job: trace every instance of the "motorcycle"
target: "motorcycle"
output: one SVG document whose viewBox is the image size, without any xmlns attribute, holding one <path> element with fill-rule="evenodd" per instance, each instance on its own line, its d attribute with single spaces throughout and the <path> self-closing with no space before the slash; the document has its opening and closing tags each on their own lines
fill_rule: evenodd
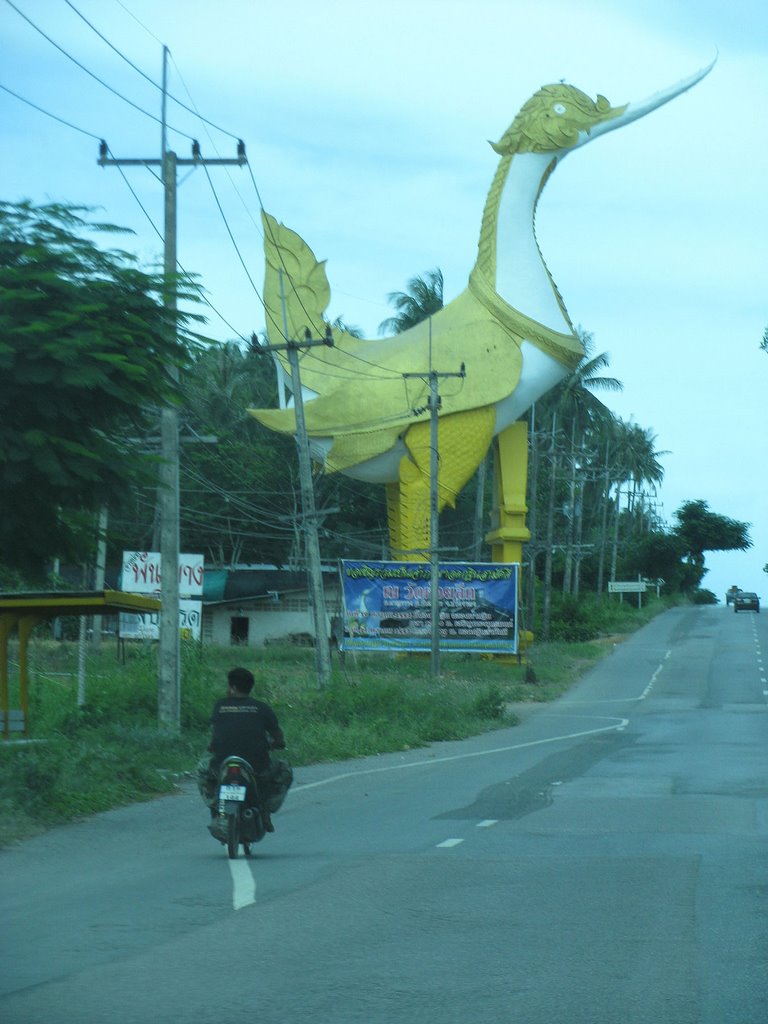
<svg viewBox="0 0 768 1024">
<path fill-rule="evenodd" d="M 241 845 L 246 856 L 250 854 L 252 845 L 260 841 L 266 835 L 268 818 L 262 806 L 256 774 L 247 760 L 233 755 L 224 758 L 219 768 L 215 807 L 217 812 L 208 827 L 211 834 L 221 843 L 226 846 L 229 859 L 236 859 Z"/>
</svg>

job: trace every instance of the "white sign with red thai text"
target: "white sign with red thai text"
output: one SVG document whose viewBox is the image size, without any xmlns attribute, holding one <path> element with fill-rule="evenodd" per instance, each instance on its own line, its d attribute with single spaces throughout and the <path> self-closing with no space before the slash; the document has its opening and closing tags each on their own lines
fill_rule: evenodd
<svg viewBox="0 0 768 1024">
<path fill-rule="evenodd" d="M 161 590 L 162 568 L 161 555 L 156 552 L 146 552 L 124 551 L 123 556 L 121 589 L 126 592 L 142 594 L 156 594 Z M 203 593 L 204 558 L 203 554 L 179 554 L 179 594 L 185 597 L 201 597 Z"/>
</svg>

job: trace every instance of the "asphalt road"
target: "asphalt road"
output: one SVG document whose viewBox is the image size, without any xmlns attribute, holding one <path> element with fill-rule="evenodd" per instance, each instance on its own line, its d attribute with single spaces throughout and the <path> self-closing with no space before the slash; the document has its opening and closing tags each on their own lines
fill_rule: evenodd
<svg viewBox="0 0 768 1024">
<path fill-rule="evenodd" d="M 763 655 L 768 649 L 767 617 L 715 607 L 666 612 L 607 657 L 561 700 L 527 714 L 520 726 L 463 742 L 346 763 L 301 769 L 275 827 L 249 860 L 230 862 L 205 829 L 206 811 L 194 791 L 106 814 L 41 836 L 0 854 L 0 1019 L 6 1024 L 236 1024 L 401 1024 L 498 1024 L 751 1024 L 768 1020 L 768 683 Z"/>
</svg>

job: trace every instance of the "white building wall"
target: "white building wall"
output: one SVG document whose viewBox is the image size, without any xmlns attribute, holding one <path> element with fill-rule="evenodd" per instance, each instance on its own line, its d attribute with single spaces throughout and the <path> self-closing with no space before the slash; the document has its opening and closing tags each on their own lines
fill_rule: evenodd
<svg viewBox="0 0 768 1024">
<path fill-rule="evenodd" d="M 248 618 L 248 646 L 263 646 L 266 640 L 289 640 L 291 634 L 306 633 L 314 637 L 313 619 L 306 597 L 282 598 L 276 602 L 261 602 L 251 605 L 229 604 L 205 608 L 203 615 L 203 636 L 204 642 L 228 647 L 232 642 L 232 618 Z M 338 594 L 326 594 L 328 633 L 330 637 Z"/>
<path fill-rule="evenodd" d="M 246 609 L 240 610 L 227 607 L 214 610 L 211 615 L 210 643 L 226 646 L 231 644 L 231 618 L 245 618 L 249 619 L 248 634 L 248 646 L 263 646 L 265 639 L 288 638 L 291 633 L 304 633 L 314 634 L 313 622 L 309 612 L 291 612 L 267 613 Z"/>
</svg>

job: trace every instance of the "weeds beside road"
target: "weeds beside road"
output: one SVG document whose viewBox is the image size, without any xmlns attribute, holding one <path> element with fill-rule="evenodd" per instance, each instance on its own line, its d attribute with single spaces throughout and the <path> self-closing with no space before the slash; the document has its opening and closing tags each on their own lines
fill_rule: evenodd
<svg viewBox="0 0 768 1024">
<path fill-rule="evenodd" d="M 85 706 L 77 707 L 78 644 L 38 639 L 30 644 L 30 744 L 0 743 L 0 846 L 82 816 L 174 791 L 179 779 L 192 774 L 210 739 L 208 721 L 213 702 L 225 694 L 227 670 L 239 663 L 251 669 L 257 680 L 253 695 L 274 705 L 289 743 L 288 757 L 294 766 L 347 759 L 423 746 L 436 741 L 457 739 L 516 724 L 515 706 L 556 699 L 621 639 L 667 607 L 654 600 L 641 610 L 615 604 L 603 618 L 603 636 L 593 641 L 537 643 L 520 663 L 471 655 L 442 654 L 440 679 L 431 678 L 429 657 L 348 656 L 343 663 L 335 659 L 332 683 L 318 691 L 313 650 L 293 647 L 227 648 L 189 646 L 182 654 L 182 731 L 177 737 L 157 730 L 156 648 L 147 644 L 128 649 L 125 664 L 118 663 L 114 644 L 106 640 L 101 650 L 87 656 Z"/>
</svg>

